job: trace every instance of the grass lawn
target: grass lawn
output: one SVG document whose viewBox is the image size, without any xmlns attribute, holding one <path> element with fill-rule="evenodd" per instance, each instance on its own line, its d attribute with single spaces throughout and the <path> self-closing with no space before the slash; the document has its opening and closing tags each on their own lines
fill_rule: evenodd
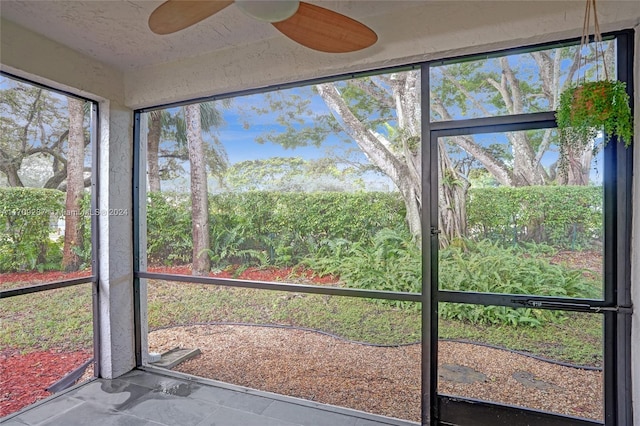
<svg viewBox="0 0 640 426">
<path fill-rule="evenodd" d="M 478 325 L 465 322 L 448 320 L 439 320 L 439 332 L 440 338 L 449 339 L 459 339 L 490 344 L 519 351 L 526 352 L 548 359 L 582 365 L 602 367 L 603 363 L 603 324 L 601 315 L 574 313 L 568 313 L 563 322 L 549 324 L 539 327 L 514 327 L 506 325 Z"/>
<path fill-rule="evenodd" d="M 148 284 L 148 304 L 149 326 L 151 330 L 167 326 L 209 322 L 236 322 L 291 325 L 316 329 L 352 340 L 370 343 L 395 345 L 420 341 L 421 313 L 417 304 L 401 308 L 375 300 L 237 288 L 222 288 L 211 286 L 156 281 Z M 89 284 L 0 300 L 0 350 L 11 348 L 27 352 L 38 349 L 58 348 L 71 349 L 88 349 L 92 344 L 91 287 Z M 564 321 L 535 328 L 523 326 L 477 325 L 455 320 L 440 320 L 440 337 L 480 342 L 532 353 L 544 357 L 571 363 L 600 366 L 602 362 L 602 319 L 600 315 L 568 313 Z"/>
<path fill-rule="evenodd" d="M 15 349 L 25 352 L 29 352 L 54 348 L 64 350 L 90 349 L 92 345 L 92 285 L 88 283 L 75 286 L 18 296 L 0 300 L 0 351 L 7 349 Z"/>
</svg>

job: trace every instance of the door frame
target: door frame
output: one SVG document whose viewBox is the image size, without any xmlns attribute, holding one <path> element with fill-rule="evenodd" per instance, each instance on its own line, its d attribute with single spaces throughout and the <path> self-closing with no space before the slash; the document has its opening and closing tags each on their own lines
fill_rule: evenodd
<svg viewBox="0 0 640 426">
<path fill-rule="evenodd" d="M 631 304 L 630 285 L 631 213 L 632 209 L 631 190 L 633 167 L 633 145 L 626 149 L 614 139 L 604 148 L 604 174 L 603 179 L 604 203 L 604 259 L 603 282 L 605 290 L 603 300 L 449 291 L 438 289 L 438 255 L 439 239 L 438 218 L 438 137 L 551 128 L 556 128 L 555 112 L 548 112 L 436 122 L 430 122 L 429 88 L 431 67 L 481 57 L 473 56 L 427 63 L 422 66 L 423 132 L 423 200 L 429 200 L 425 205 L 434 206 L 423 215 L 423 307 L 423 321 L 422 398 L 422 424 L 483 425 L 505 425 L 514 426 L 534 424 L 554 426 L 631 424 L 632 418 L 630 369 L 631 365 Z M 604 423 L 514 406 L 453 396 L 438 394 L 438 307 L 440 302 L 448 302 L 506 306 L 516 308 L 528 307 L 589 313 L 604 316 Z M 605 37 L 616 38 L 617 54 L 617 79 L 627 83 L 627 92 L 633 97 L 633 30 L 608 33 Z M 511 49 L 481 56 L 501 56 L 507 53 L 521 53 L 563 43 L 552 43 L 538 46 Z"/>
</svg>

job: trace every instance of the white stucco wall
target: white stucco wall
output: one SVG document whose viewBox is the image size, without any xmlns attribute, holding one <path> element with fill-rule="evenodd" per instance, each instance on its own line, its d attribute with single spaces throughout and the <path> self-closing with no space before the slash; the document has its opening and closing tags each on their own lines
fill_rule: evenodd
<svg viewBox="0 0 640 426">
<path fill-rule="evenodd" d="M 133 111 L 112 101 L 101 103 L 108 107 L 101 111 L 99 202 L 100 209 L 99 224 L 100 255 L 99 259 L 100 281 L 100 336 L 101 376 L 109 378 L 117 377 L 135 368 L 135 358 L 133 302 L 133 271 L 132 200 L 133 130 Z M 127 214 L 110 214 L 109 211 L 126 212 Z"/>
<path fill-rule="evenodd" d="M 99 171 L 99 207 L 107 212 L 111 209 L 126 209 L 129 214 L 123 216 L 99 215 L 100 267 L 99 277 L 100 313 L 101 376 L 109 378 L 119 376 L 135 367 L 134 355 L 132 269 L 131 177 L 132 173 L 132 110 L 124 106 L 124 89 L 122 73 L 7 21 L 3 20 L 0 27 L 0 64 L 2 70 L 33 81 L 95 100 L 99 103 L 100 122 L 99 135 L 100 166 Z"/>
<path fill-rule="evenodd" d="M 96 99 L 111 99 L 124 105 L 124 89 L 122 73 L 66 47 L 23 28 L 7 20 L 0 18 L 0 59 L 1 69 L 62 90 L 71 91 L 79 95 Z"/>
</svg>

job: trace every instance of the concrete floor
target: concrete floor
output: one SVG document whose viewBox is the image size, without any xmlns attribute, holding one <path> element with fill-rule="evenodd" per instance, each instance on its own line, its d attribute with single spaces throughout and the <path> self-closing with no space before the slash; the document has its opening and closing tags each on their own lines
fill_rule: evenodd
<svg viewBox="0 0 640 426">
<path fill-rule="evenodd" d="M 375 426 L 383 425 L 415 426 L 415 423 L 388 418 L 357 411 L 259 391 L 157 369 L 134 370 L 114 380 L 98 379 L 74 387 L 24 409 L 17 413 L 0 420 L 3 426 L 43 425 L 86 426 L 122 426 L 155 425 L 200 426 Z"/>
</svg>

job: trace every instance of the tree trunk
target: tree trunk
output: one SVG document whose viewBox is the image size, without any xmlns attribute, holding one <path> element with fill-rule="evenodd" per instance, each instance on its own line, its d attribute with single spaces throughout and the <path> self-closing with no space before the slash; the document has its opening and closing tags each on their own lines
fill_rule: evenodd
<svg viewBox="0 0 640 426">
<path fill-rule="evenodd" d="M 546 173 L 541 165 L 537 160 L 536 156 L 525 133 L 521 131 L 516 132 L 510 132 L 506 134 L 509 140 L 513 151 L 513 173 L 514 177 L 513 182 L 514 186 L 546 185 L 545 181 Z"/>
<path fill-rule="evenodd" d="M 0 169 L 6 176 L 8 183 L 10 187 L 23 187 L 24 185 L 20 178 L 18 174 L 19 166 L 17 168 L 11 159 L 6 159 L 3 154 L 0 160 Z"/>
<path fill-rule="evenodd" d="M 207 175 L 204 148 L 201 131 L 201 116 L 199 103 L 185 106 L 185 118 L 187 130 L 187 138 L 190 164 L 191 182 L 192 220 L 193 258 L 192 275 L 207 275 L 210 269 L 209 244 L 208 201 Z"/>
<path fill-rule="evenodd" d="M 149 183 L 149 192 L 161 192 L 161 187 L 159 169 L 159 148 L 162 126 L 160 111 L 155 111 L 149 114 L 149 126 L 147 138 L 148 177 Z"/>
<path fill-rule="evenodd" d="M 421 154 L 419 136 L 412 134 L 407 130 L 403 136 L 401 152 L 394 152 L 390 142 L 382 135 L 368 128 L 355 116 L 341 96 L 336 86 L 330 83 L 316 85 L 319 93 L 329 108 L 341 117 L 344 130 L 350 135 L 372 164 L 376 166 L 391 179 L 399 190 L 405 203 L 407 214 L 407 224 L 411 233 L 417 244 L 420 244 L 422 234 L 421 217 L 422 211 L 420 166 L 421 162 Z"/>
<path fill-rule="evenodd" d="M 83 120 L 84 116 L 83 109 L 84 102 L 74 98 L 68 98 L 69 124 L 69 129 L 67 163 L 67 178 L 65 230 L 62 267 L 66 272 L 77 271 L 82 261 L 74 249 L 82 246 L 82 229 L 80 225 L 81 215 L 81 203 L 84 187 L 84 141 Z"/>
<path fill-rule="evenodd" d="M 409 230 L 416 243 L 419 245 L 421 240 L 422 221 L 421 196 L 421 187 L 420 183 L 415 182 L 405 176 L 405 178 L 399 180 L 398 182 L 394 181 L 399 188 L 405 204 L 406 212 L 406 219 Z"/>
<path fill-rule="evenodd" d="M 593 144 L 590 144 L 582 149 L 568 149 L 564 156 L 559 161 L 558 183 L 562 185 L 569 185 L 584 186 L 589 184 L 591 164 L 593 157 Z"/>
<path fill-rule="evenodd" d="M 452 164 L 445 147 L 441 140 L 439 143 L 439 163 L 438 174 L 439 178 L 438 199 L 439 216 L 438 217 L 438 227 L 440 231 L 440 247 L 446 247 L 452 240 L 462 238 L 466 236 L 466 196 L 469 185 L 467 181 L 459 176 L 459 174 Z"/>
</svg>

